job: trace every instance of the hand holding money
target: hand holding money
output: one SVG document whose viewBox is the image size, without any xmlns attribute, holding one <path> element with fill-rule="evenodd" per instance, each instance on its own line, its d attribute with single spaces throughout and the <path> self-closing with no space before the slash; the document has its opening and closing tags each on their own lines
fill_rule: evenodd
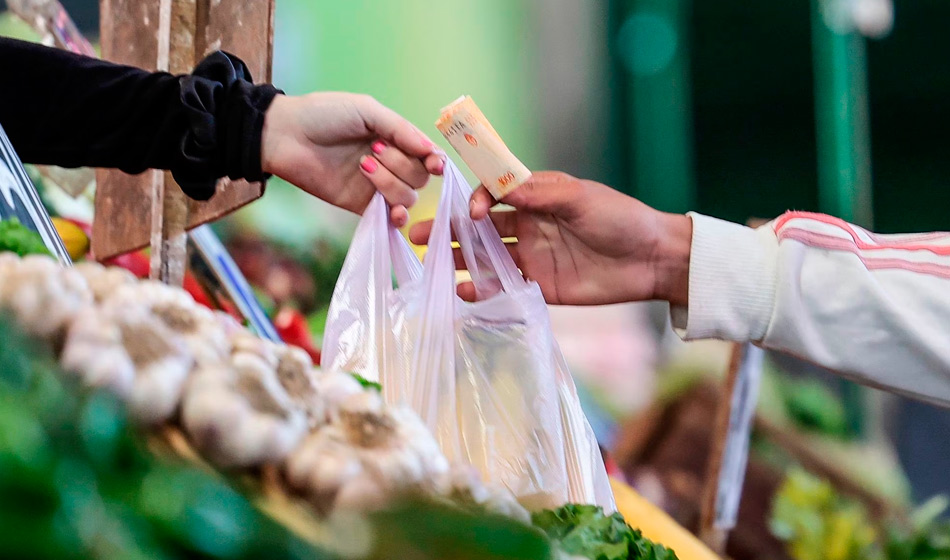
<svg viewBox="0 0 950 560">
<path fill-rule="evenodd" d="M 438 128 L 479 180 L 496 200 L 500 200 L 523 184 L 532 175 L 527 167 L 514 156 L 474 102 L 470 96 L 464 96 L 442 109 L 441 115 L 436 124 Z"/>
</svg>

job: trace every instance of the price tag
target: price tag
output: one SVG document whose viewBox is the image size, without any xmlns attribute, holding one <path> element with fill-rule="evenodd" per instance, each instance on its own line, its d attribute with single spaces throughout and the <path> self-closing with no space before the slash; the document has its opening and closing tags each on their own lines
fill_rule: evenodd
<svg viewBox="0 0 950 560">
<path fill-rule="evenodd" d="M 22 165 L 1 125 L 0 128 L 0 220 L 18 219 L 23 225 L 37 232 L 50 252 L 64 265 L 71 265 L 72 261 L 42 202 L 36 189 Z"/>
<path fill-rule="evenodd" d="M 718 490 L 715 503 L 714 528 L 721 530 L 730 530 L 735 527 L 748 459 L 751 433 L 758 397 L 764 359 L 764 350 L 746 343 L 738 370 L 732 397 L 729 424 L 718 481 Z"/>
</svg>

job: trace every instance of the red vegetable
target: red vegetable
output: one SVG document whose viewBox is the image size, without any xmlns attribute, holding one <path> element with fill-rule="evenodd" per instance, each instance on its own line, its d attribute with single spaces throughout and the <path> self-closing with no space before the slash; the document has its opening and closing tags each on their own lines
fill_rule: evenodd
<svg viewBox="0 0 950 560">
<path fill-rule="evenodd" d="M 116 266 L 127 269 L 131 272 L 138 278 L 143 279 L 149 277 L 150 267 L 150 256 L 144 251 L 135 251 L 117 256 L 104 262 L 106 266 Z M 183 283 L 183 289 L 189 293 L 198 304 L 214 309 L 213 303 L 198 281 L 190 272 L 186 272 Z"/>
<path fill-rule="evenodd" d="M 289 307 L 284 307 L 279 310 L 274 320 L 274 325 L 278 334 L 285 343 L 299 347 L 308 352 L 315 364 L 320 362 L 320 351 L 315 348 L 313 344 L 313 340 L 309 330 L 305 316 L 297 310 Z"/>
<path fill-rule="evenodd" d="M 116 266 L 127 269 L 137 277 L 143 279 L 149 277 L 150 265 L 150 257 L 143 251 L 134 251 L 132 252 L 123 254 L 104 261 L 104 264 L 108 266 Z"/>
<path fill-rule="evenodd" d="M 202 286 L 190 272 L 186 272 L 184 278 L 183 285 L 183 289 L 189 293 L 197 303 L 209 308 L 214 308 L 213 304 Z"/>
</svg>

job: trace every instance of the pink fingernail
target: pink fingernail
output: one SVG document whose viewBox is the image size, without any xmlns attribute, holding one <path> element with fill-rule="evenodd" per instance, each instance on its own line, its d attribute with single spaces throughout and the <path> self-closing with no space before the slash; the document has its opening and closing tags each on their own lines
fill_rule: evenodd
<svg viewBox="0 0 950 560">
<path fill-rule="evenodd" d="M 371 146 L 372 151 L 377 154 L 381 154 L 385 148 L 385 144 L 380 141 L 375 141 Z"/>
<path fill-rule="evenodd" d="M 368 173 L 372 173 L 376 171 L 378 165 L 375 159 L 370 157 L 365 156 L 361 159 L 360 166 L 361 168 Z"/>
</svg>

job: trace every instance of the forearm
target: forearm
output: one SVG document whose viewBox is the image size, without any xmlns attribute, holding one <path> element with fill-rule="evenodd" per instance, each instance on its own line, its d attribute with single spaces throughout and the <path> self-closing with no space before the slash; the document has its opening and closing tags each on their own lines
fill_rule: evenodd
<svg viewBox="0 0 950 560">
<path fill-rule="evenodd" d="M 136 174 L 149 168 L 170 169 L 189 194 L 201 199 L 212 195 L 215 179 L 224 176 L 254 180 L 261 179 L 260 142 L 263 115 L 277 91 L 269 86 L 253 86 L 246 68 L 238 59 L 217 52 L 203 62 L 192 76 L 174 76 L 167 73 L 153 73 L 18 41 L 0 38 L 0 75 L 11 77 L 10 85 L 0 88 L 0 120 L 23 161 L 72 167 L 86 166 L 118 168 Z"/>
<path fill-rule="evenodd" d="M 945 336 L 950 314 L 950 236 L 939 234 L 916 236 L 877 236 L 828 216 L 791 213 L 757 230 L 693 215 L 694 230 L 688 276 L 688 308 L 674 312 L 685 319 L 685 337 L 750 341 L 812 361 L 856 380 L 944 405 L 950 405 L 950 347 Z"/>
</svg>

